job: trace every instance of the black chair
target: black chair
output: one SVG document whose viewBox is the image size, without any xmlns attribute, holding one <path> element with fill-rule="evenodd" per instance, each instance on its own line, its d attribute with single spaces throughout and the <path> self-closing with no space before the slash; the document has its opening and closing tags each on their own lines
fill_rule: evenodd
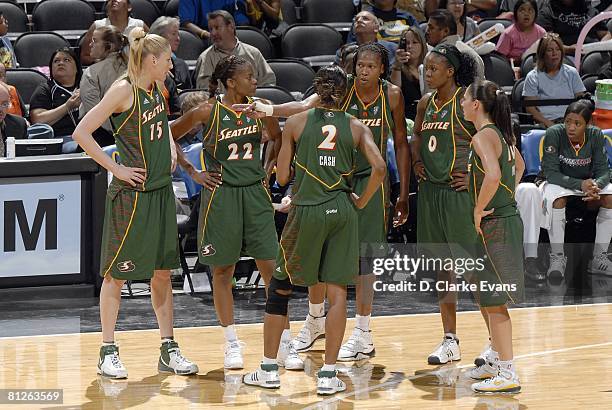
<svg viewBox="0 0 612 410">
<path fill-rule="evenodd" d="M 29 31 L 29 27 L 28 26 L 29 22 L 28 17 L 23 8 L 14 3 L 8 2 L 0 2 L 0 11 L 8 22 L 10 32 L 15 33 L 21 33 Z"/>
<path fill-rule="evenodd" d="M 596 87 L 596 82 L 599 78 L 598 74 L 586 74 L 581 77 L 581 78 L 587 92 L 594 96 L 595 95 Z"/>
<path fill-rule="evenodd" d="M 142 20 L 150 27 L 155 20 L 161 15 L 159 8 L 150 0 L 130 0 L 130 4 L 132 8 L 132 12 L 131 13 L 134 18 L 137 18 Z"/>
<path fill-rule="evenodd" d="M 494 82 L 501 86 L 513 86 L 515 82 L 514 72 L 508 60 L 503 56 L 493 53 L 481 57 L 484 63 L 485 77 L 489 80 Z"/>
<path fill-rule="evenodd" d="M 23 100 L 27 103 L 30 101 L 31 97 L 38 85 L 47 82 L 47 78 L 45 75 L 38 71 L 30 69 L 21 68 L 19 69 L 12 69 L 6 70 L 7 83 L 14 86 L 18 91 Z"/>
<path fill-rule="evenodd" d="M 181 0 L 168 0 L 164 5 L 164 9 L 163 14 L 167 16 L 174 17 L 178 16 L 179 2 Z"/>
<path fill-rule="evenodd" d="M 272 44 L 270 40 L 267 35 L 260 30 L 254 27 L 244 26 L 237 26 L 236 29 L 236 34 L 239 40 L 244 43 L 248 44 L 257 48 L 261 53 L 265 59 L 269 59 L 274 58 L 274 49 Z"/>
<path fill-rule="evenodd" d="M 281 0 L 281 10 L 283 21 L 290 25 L 297 23 L 299 20 L 297 15 L 296 4 L 293 0 Z"/>
<path fill-rule="evenodd" d="M 610 62 L 610 52 L 606 51 L 602 52 L 596 51 L 587 54 L 582 60 L 580 67 L 580 74 L 583 75 L 592 74 L 596 74 L 605 64 Z"/>
<path fill-rule="evenodd" d="M 256 97 L 270 100 L 273 104 L 281 104 L 289 102 L 296 101 L 292 95 L 289 91 L 284 88 L 277 86 L 269 86 L 267 87 L 258 87 L 255 94 Z"/>
<path fill-rule="evenodd" d="M 17 38 L 14 45 L 14 49 L 17 59 L 20 63 L 20 67 L 25 68 L 41 66 L 48 66 L 51 56 L 55 50 L 64 47 L 70 47 L 68 41 L 58 34 L 51 32 L 26 32 Z"/>
<path fill-rule="evenodd" d="M 36 31 L 76 30 L 88 30 L 95 19 L 95 10 L 92 5 L 83 0 L 44 0 L 37 4 L 32 13 L 32 22 Z"/>
<path fill-rule="evenodd" d="M 175 54 L 177 57 L 187 61 L 193 60 L 197 60 L 200 55 L 207 47 L 207 43 L 192 33 L 186 30 L 181 29 L 179 30 L 180 42 L 179 47 Z"/>
<path fill-rule="evenodd" d="M 352 0 L 303 0 L 302 20 L 306 23 L 326 23 L 335 28 L 339 28 L 350 29 L 355 13 L 355 8 Z"/>
<path fill-rule="evenodd" d="M 524 77 L 532 70 L 536 67 L 535 54 L 531 54 L 526 57 L 523 60 L 521 64 L 521 73 L 522 77 Z M 573 62 L 566 56 L 564 59 L 563 63 L 573 67 L 575 67 Z"/>
<path fill-rule="evenodd" d="M 277 85 L 291 91 L 297 91 L 303 93 L 311 86 L 316 72 L 308 64 L 301 60 L 295 59 L 276 59 L 267 61 L 275 74 L 276 78 L 276 85 Z"/>
<path fill-rule="evenodd" d="M 329 26 L 316 24 L 297 24 L 289 27 L 282 37 L 281 45 L 283 57 L 288 57 L 301 58 L 310 63 L 315 60 L 319 60 L 323 63 L 329 63 L 334 61 L 336 50 L 342 46 L 343 42 L 342 37 L 336 30 Z M 322 61 L 321 56 L 327 56 L 326 61 Z"/>
<path fill-rule="evenodd" d="M 527 113 L 524 107 L 523 103 L 524 99 L 522 95 L 525 79 L 521 77 L 514 85 L 511 93 L 511 97 L 512 113 L 517 116 L 521 124 L 525 124 L 532 123 L 533 121 L 530 114 Z"/>
</svg>

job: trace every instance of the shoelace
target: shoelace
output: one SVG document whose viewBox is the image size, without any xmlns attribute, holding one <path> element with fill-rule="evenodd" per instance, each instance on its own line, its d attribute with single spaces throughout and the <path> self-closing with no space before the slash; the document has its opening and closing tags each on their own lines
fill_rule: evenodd
<svg viewBox="0 0 612 410">
<path fill-rule="evenodd" d="M 111 355 L 111 363 L 115 368 L 119 368 L 123 367 L 118 354 L 116 352 Z"/>
<path fill-rule="evenodd" d="M 232 358 L 239 356 L 240 356 L 242 347 L 245 346 L 245 342 L 236 341 L 234 342 L 228 343 L 225 350 L 225 354 L 230 356 Z"/>
<path fill-rule="evenodd" d="M 177 348 L 174 353 L 175 354 L 174 358 L 176 363 L 180 365 L 190 365 L 191 363 L 189 360 L 182 356 L 180 349 Z"/>
</svg>

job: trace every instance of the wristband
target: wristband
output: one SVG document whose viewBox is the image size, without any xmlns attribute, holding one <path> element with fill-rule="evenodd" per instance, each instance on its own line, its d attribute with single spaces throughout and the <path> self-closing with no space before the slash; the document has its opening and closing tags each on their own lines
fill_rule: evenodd
<svg viewBox="0 0 612 410">
<path fill-rule="evenodd" d="M 254 109 L 259 112 L 261 112 L 266 114 L 266 116 L 272 116 L 274 111 L 274 109 L 272 105 L 265 104 L 260 101 L 255 101 Z"/>
</svg>

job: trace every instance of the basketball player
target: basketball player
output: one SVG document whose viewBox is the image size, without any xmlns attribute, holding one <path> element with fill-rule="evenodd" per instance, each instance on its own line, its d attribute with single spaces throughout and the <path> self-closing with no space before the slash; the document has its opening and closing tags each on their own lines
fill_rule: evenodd
<svg viewBox="0 0 612 410">
<path fill-rule="evenodd" d="M 199 259 L 201 263 L 212 266 L 214 304 L 226 339 L 224 367 L 228 369 L 243 369 L 242 344 L 238 339 L 234 326 L 232 283 L 235 265 L 243 254 L 253 257 L 266 284 L 270 282 L 278 247 L 273 208 L 268 191 L 264 184 L 266 175 L 260 159 L 264 125 L 271 138 L 280 142 L 280 128 L 276 119 L 268 118 L 262 120 L 250 118 L 229 108 L 234 104 L 251 102 L 257 86 L 257 82 L 252 65 L 241 57 L 232 55 L 220 60 L 211 77 L 209 94 L 216 97 L 209 103 L 201 104 L 188 112 L 172 124 L 173 137 L 179 139 L 195 126 L 205 124 L 203 132 L 203 144 L 205 168 L 204 177 L 204 188 L 201 194 L 199 220 Z M 303 362 L 290 343 L 289 321 L 287 322 L 280 354 L 280 363 L 288 369 L 303 369 Z M 216 96 L 219 81 L 225 86 L 226 92 L 223 96 Z"/>
<path fill-rule="evenodd" d="M 185 375 L 197 373 L 198 367 L 181 355 L 178 345 L 173 338 L 173 306 L 170 276 L 172 269 L 179 267 L 178 244 L 174 193 L 172 188 L 171 171 L 176 153 L 169 131 L 166 105 L 161 90 L 163 82 L 172 66 L 170 44 L 162 37 L 146 33 L 140 28 L 134 28 L 129 35 L 130 51 L 127 77 L 116 82 L 94 108 L 80 122 L 73 135 L 84 151 L 114 176 L 107 193 L 102 244 L 101 273 L 104 277 L 100 297 L 100 310 L 103 338 L 97 373 L 110 378 L 127 378 L 127 371 L 119 357 L 119 351 L 114 339 L 114 330 L 121 298 L 121 288 L 126 280 L 151 279 L 151 297 L 162 337 L 158 367 L 159 371 Z M 114 126 L 116 142 L 122 165 L 116 163 L 102 151 L 91 135 L 110 116 Z"/>
<path fill-rule="evenodd" d="M 480 393 L 518 393 L 521 388 L 513 361 L 511 321 L 506 303 L 519 303 L 522 297 L 524 274 L 522 260 L 523 226 L 514 197 L 514 192 L 519 183 L 525 168 L 522 157 L 514 145 L 515 141 L 512 129 L 510 104 L 503 90 L 491 81 L 478 81 L 468 86 L 461 104 L 465 118 L 473 123 L 478 131 L 472 138 L 472 150 L 470 162 L 470 192 L 476 202 L 473 213 L 475 227 L 488 258 L 483 271 L 474 270 L 479 288 L 478 302 L 488 316 L 491 339 L 491 349 L 485 363 L 469 372 L 472 378 L 484 380 L 471 386 L 473 390 Z M 484 286 L 484 283 L 500 287 L 494 290 Z M 514 291 L 509 287 L 505 285 L 514 285 Z"/>
<path fill-rule="evenodd" d="M 403 96 L 400 88 L 387 81 L 389 66 L 387 51 L 380 44 L 371 43 L 358 46 L 353 63 L 355 76 L 348 76 L 348 92 L 341 106 L 343 110 L 359 119 L 370 128 L 382 157 L 386 157 L 386 144 L 389 133 L 393 135 L 400 179 L 400 194 L 395 206 L 394 227 L 404 224 L 408 216 L 408 200 L 410 176 L 410 151 L 407 144 Z M 370 272 L 361 272 L 356 285 L 356 323 L 351 337 L 341 348 L 338 360 L 343 361 L 360 360 L 376 355 L 370 328 L 370 320 L 372 311 L 374 275 Z M 359 239 L 363 251 L 370 245 L 386 242 L 389 200 L 389 185 L 387 178 L 365 209 L 358 211 Z M 309 289 L 309 313 L 303 327 L 294 341 L 297 352 L 309 351 L 316 340 L 325 336 L 325 324 L 324 307 L 325 289 L 322 283 Z M 305 101 L 265 107 L 274 116 L 286 117 L 310 108 L 318 102 L 319 96 L 315 94 Z M 358 153 L 353 188 L 358 195 L 363 190 L 370 172 L 370 168 L 366 158 Z M 257 104 L 255 110 L 262 110 L 265 106 Z"/>
<path fill-rule="evenodd" d="M 473 201 L 467 190 L 467 173 L 471 139 L 475 132 L 474 126 L 463 117 L 460 101 L 467 86 L 474 81 L 476 74 L 475 63 L 469 55 L 463 54 L 454 46 L 442 44 L 435 47 L 426 57 L 424 64 L 425 80 L 429 88 L 437 90 L 423 96 L 417 106 L 417 113 L 411 145 L 414 170 L 419 179 L 417 234 L 420 250 L 429 251 L 427 256 L 461 258 L 475 258 L 478 240 L 472 221 Z M 428 364 L 442 364 L 460 359 L 459 339 L 456 334 L 456 292 L 439 292 L 438 296 L 444 332 L 443 340 L 428 357 Z M 454 272 L 437 272 L 439 281 L 455 282 Z"/>
<path fill-rule="evenodd" d="M 317 107 L 289 118 L 285 125 L 277 169 L 278 182 L 283 185 L 291 181 L 292 159 L 295 172 L 294 194 L 288 218 L 281 238 L 277 266 L 268 291 L 264 324 L 264 356 L 259 368 L 243 377 L 244 384 L 270 388 L 280 388 L 280 382 L 276 356 L 283 327 L 287 319 L 287 306 L 293 285 L 312 286 L 320 282 L 326 283 L 330 308 L 327 315 L 326 332 L 325 364 L 318 373 L 317 394 L 327 395 L 346 390 L 346 384 L 338 378 L 335 366 L 346 325 L 346 285 L 353 282 L 358 273 L 359 256 L 357 208 L 362 210 L 380 188 L 386 171 L 386 165 L 368 127 L 339 108 L 346 92 L 347 77 L 340 67 L 333 66 L 320 69 L 313 83 L 321 102 Z M 360 195 L 351 191 L 347 178 L 353 174 L 357 147 L 370 166 L 370 176 Z"/>
</svg>

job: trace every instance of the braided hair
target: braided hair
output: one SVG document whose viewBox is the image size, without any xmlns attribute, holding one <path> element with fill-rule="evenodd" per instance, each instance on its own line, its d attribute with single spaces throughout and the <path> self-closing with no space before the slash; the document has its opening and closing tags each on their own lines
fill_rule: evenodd
<svg viewBox="0 0 612 410">
<path fill-rule="evenodd" d="M 339 107 L 344 99 L 348 82 L 346 74 L 339 66 L 333 65 L 332 66 L 322 67 L 317 73 L 313 82 L 314 89 L 323 104 L 328 106 Z"/>
<path fill-rule="evenodd" d="M 209 81 L 209 95 L 213 98 L 217 93 L 220 80 L 224 87 L 227 87 L 227 80 L 233 77 L 238 70 L 243 66 L 249 64 L 247 60 L 239 56 L 231 55 L 224 58 L 218 62 L 212 75 Z"/>
<path fill-rule="evenodd" d="M 366 43 L 359 46 L 356 51 L 353 60 L 353 73 L 356 74 L 357 63 L 361 54 L 368 52 L 378 55 L 383 65 L 383 72 L 380 76 L 380 79 L 388 79 L 390 65 L 388 52 L 385 47 L 378 43 Z"/>
<path fill-rule="evenodd" d="M 475 81 L 477 74 L 477 63 L 469 54 L 460 52 L 454 45 L 442 44 L 438 44 L 431 52 L 443 57 L 448 67 L 453 69 L 454 72 L 453 77 L 457 85 L 461 87 L 467 87 Z"/>
</svg>

